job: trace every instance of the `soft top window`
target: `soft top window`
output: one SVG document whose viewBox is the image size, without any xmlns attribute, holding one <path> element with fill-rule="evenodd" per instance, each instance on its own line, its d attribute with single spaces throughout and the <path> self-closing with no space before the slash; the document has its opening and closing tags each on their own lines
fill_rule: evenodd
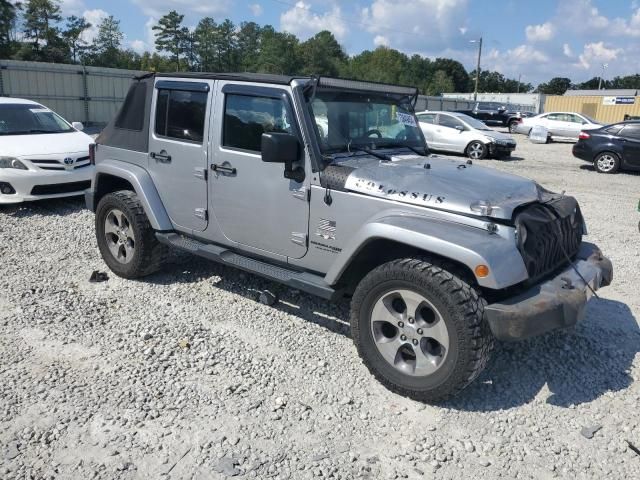
<svg viewBox="0 0 640 480">
<path fill-rule="evenodd" d="M 143 129 L 145 112 L 146 90 L 147 86 L 145 82 L 137 82 L 130 87 L 123 105 L 115 122 L 115 127 L 121 129 L 140 131 Z"/>
</svg>

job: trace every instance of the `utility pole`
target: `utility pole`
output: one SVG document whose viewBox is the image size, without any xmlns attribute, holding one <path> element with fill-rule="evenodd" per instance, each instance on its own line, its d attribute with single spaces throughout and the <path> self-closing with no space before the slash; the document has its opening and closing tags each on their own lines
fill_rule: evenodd
<svg viewBox="0 0 640 480">
<path fill-rule="evenodd" d="M 480 71 L 481 56 L 482 50 L 482 44 L 483 40 L 481 36 L 478 40 L 471 40 L 470 43 L 478 43 L 479 45 L 477 61 L 476 73 L 474 93 L 474 102 L 477 101 L 478 87 L 479 83 Z"/>
<path fill-rule="evenodd" d="M 523 75 L 519 74 L 517 88 L 517 93 L 519 94 L 520 85 L 521 81 L 521 76 Z"/>
<path fill-rule="evenodd" d="M 604 63 L 606 64 L 602 64 L 602 72 L 600 76 L 599 81 L 598 90 L 601 90 L 602 83 L 605 69 L 608 67 L 608 64 Z"/>
</svg>

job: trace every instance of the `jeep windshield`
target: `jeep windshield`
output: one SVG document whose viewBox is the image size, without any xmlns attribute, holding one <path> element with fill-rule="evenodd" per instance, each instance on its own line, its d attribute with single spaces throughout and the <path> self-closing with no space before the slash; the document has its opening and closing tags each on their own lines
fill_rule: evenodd
<svg viewBox="0 0 640 480">
<path fill-rule="evenodd" d="M 323 154 L 333 154 L 343 152 L 362 151 L 366 152 L 381 148 L 396 148 L 405 147 L 412 150 L 417 149 L 423 150 L 427 147 L 415 117 L 410 96 L 381 92 L 365 92 L 342 90 L 317 89 L 310 106 L 311 112 L 320 148 Z"/>
<path fill-rule="evenodd" d="M 64 133 L 74 131 L 70 125 L 55 113 L 48 109 L 36 104 L 4 104 L 0 106 L 0 135 L 19 135 L 59 133 Z"/>
</svg>

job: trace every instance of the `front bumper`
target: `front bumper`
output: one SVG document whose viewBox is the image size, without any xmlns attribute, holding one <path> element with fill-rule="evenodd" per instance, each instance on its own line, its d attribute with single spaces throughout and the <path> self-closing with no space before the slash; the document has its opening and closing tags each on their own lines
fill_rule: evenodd
<svg viewBox="0 0 640 480">
<path fill-rule="evenodd" d="M 574 264 L 580 276 L 571 266 L 553 278 L 532 288 L 521 294 L 504 301 L 488 305 L 484 310 L 493 335 L 499 340 L 508 341 L 520 340 L 554 330 L 573 326 L 583 318 L 586 304 L 593 294 L 583 280 L 587 282 L 594 291 L 611 283 L 613 275 L 613 268 L 610 260 L 603 256 L 595 245 L 583 242 Z"/>
<path fill-rule="evenodd" d="M 89 187 L 94 173 L 94 166 L 88 166 L 77 170 L 69 171 L 62 170 L 58 171 L 41 171 L 5 169 L 0 170 L 0 181 L 10 184 L 16 192 L 8 195 L 0 192 L 0 204 L 13 204 L 37 200 L 82 195 L 84 189 Z"/>
<path fill-rule="evenodd" d="M 489 144 L 489 152 L 490 156 L 495 156 L 510 155 L 516 148 L 516 144 L 498 144 L 493 142 Z"/>
</svg>

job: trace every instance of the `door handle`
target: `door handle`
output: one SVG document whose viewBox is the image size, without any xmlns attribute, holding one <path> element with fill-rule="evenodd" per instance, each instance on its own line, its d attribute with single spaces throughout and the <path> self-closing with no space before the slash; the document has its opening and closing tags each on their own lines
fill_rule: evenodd
<svg viewBox="0 0 640 480">
<path fill-rule="evenodd" d="M 211 164 L 211 168 L 214 172 L 235 175 L 237 172 L 236 168 L 226 165 Z"/>
<path fill-rule="evenodd" d="M 150 157 L 162 163 L 170 163 L 171 161 L 171 156 L 167 154 L 166 150 L 162 150 L 158 153 L 152 152 L 149 153 Z"/>
</svg>

